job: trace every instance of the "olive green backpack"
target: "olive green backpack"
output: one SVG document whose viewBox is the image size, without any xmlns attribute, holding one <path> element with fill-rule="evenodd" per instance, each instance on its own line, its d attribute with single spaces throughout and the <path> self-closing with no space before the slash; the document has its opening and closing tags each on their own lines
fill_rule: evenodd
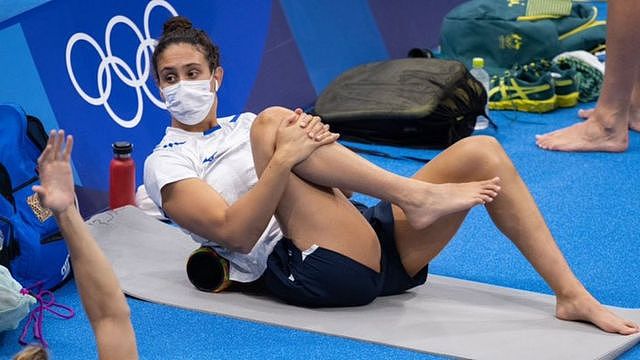
<svg viewBox="0 0 640 360">
<path fill-rule="evenodd" d="M 596 7 L 564 0 L 472 0 L 458 6 L 449 12 L 443 21 L 441 32 L 441 48 L 443 57 L 460 61 L 470 68 L 472 57 L 484 57 L 485 66 L 490 74 L 498 74 L 516 64 L 525 64 L 540 58 L 550 59 L 564 51 L 583 50 L 594 52 L 604 49 L 606 34 L 606 22 L 597 20 L 598 12 Z"/>
</svg>

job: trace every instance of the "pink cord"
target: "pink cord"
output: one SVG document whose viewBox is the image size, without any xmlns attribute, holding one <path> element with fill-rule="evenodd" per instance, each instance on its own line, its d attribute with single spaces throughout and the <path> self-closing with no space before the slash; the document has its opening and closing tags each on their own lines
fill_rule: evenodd
<svg viewBox="0 0 640 360">
<path fill-rule="evenodd" d="M 45 349 L 49 347 L 42 333 L 42 326 L 45 310 L 50 312 L 56 316 L 65 320 L 72 318 L 75 314 L 74 310 L 70 307 L 56 303 L 54 295 L 51 291 L 42 289 L 43 281 L 39 281 L 34 285 L 28 288 L 24 288 L 20 291 L 22 295 L 30 294 L 36 299 L 38 304 L 36 306 L 30 313 L 26 324 L 24 325 L 22 333 L 19 339 L 20 344 L 27 345 L 27 341 L 25 339 L 32 324 L 33 324 L 34 339 L 35 337 Z"/>
</svg>

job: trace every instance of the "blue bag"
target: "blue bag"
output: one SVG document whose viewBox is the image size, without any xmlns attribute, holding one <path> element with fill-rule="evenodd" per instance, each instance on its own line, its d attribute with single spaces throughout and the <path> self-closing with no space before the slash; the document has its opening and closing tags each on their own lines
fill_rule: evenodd
<svg viewBox="0 0 640 360">
<path fill-rule="evenodd" d="M 20 106 L 12 104 L 0 104 L 0 161 L 0 264 L 8 268 L 13 276 L 23 287 L 27 288 L 42 282 L 44 288 L 51 289 L 62 283 L 70 274 L 70 267 L 68 250 L 51 211 L 40 204 L 38 197 L 30 188 L 40 183 L 37 171 L 37 160 L 46 145 L 48 137 L 40 121 L 32 116 L 28 116 Z"/>
</svg>

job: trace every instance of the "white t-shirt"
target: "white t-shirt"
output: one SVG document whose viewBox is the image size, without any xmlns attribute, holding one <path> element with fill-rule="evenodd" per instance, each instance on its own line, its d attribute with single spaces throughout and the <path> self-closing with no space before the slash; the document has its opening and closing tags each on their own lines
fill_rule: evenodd
<svg viewBox="0 0 640 360">
<path fill-rule="evenodd" d="M 229 205 L 234 203 L 257 183 L 258 179 L 255 171 L 250 142 L 250 129 L 256 115 L 251 113 L 243 113 L 234 117 L 221 118 L 217 120 L 219 125 L 204 133 L 196 132 L 188 132 L 178 128 L 168 127 L 164 137 L 145 161 L 144 170 L 144 180 L 146 191 L 155 204 L 162 208 L 161 190 L 163 186 L 181 180 L 192 178 L 202 179 L 220 194 Z M 260 277 L 266 268 L 266 261 L 274 246 L 282 238 L 282 232 L 276 220 L 272 217 L 267 227 L 250 253 L 244 254 L 231 251 L 194 233 L 189 233 L 196 242 L 212 247 L 230 262 L 230 279 L 235 281 L 250 282 Z"/>
</svg>

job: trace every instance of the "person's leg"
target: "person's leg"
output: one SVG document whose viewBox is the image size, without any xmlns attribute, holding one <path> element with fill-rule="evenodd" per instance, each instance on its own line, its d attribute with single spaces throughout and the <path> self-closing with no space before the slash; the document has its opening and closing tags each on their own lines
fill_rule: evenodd
<svg viewBox="0 0 640 360">
<path fill-rule="evenodd" d="M 497 193 L 499 179 L 492 177 L 480 181 L 457 184 L 430 184 L 403 177 L 381 169 L 339 144 L 336 143 L 320 147 L 305 160 L 294 168 L 294 173 L 309 182 L 327 187 L 359 192 L 389 201 L 401 207 L 407 215 L 410 223 L 417 228 L 423 228 L 443 215 L 468 209 L 478 204 L 490 202 Z M 291 110 L 274 107 L 261 112 L 254 122 L 252 130 L 252 145 L 265 142 L 265 139 L 275 139 L 277 126 L 281 118 L 291 115 Z M 276 142 L 270 141 L 267 150 L 272 153 Z M 256 163 L 257 167 L 265 165 Z"/>
<path fill-rule="evenodd" d="M 629 110 L 629 129 L 635 131 L 640 132 L 640 71 L 638 71 L 633 91 L 632 91 Z M 578 111 L 578 115 L 581 119 L 586 120 L 591 117 L 594 113 L 595 109 L 593 108 L 591 109 L 581 109 Z"/>
<path fill-rule="evenodd" d="M 538 136 L 536 142 L 539 147 L 549 150 L 566 151 L 597 151 L 620 152 L 625 151 L 628 146 L 628 128 L 640 129 L 640 120 L 630 118 L 630 109 L 631 95 L 640 73 L 638 59 L 640 55 L 640 42 L 635 31 L 636 27 L 634 19 L 640 16 L 640 2 L 633 0 L 617 0 L 608 3 L 607 56 L 607 60 L 603 88 L 595 109 L 586 121 L 544 135 Z"/>
<path fill-rule="evenodd" d="M 635 131 L 640 132 L 640 68 L 637 72 L 634 90 L 632 91 L 630 104 L 629 111 L 629 129 Z M 640 67 L 640 62 L 638 62 L 638 66 Z"/>
<path fill-rule="evenodd" d="M 303 180 L 295 174 L 291 174 L 288 185 L 277 207 L 276 217 L 286 237 L 292 240 L 295 246 L 302 251 L 309 249 L 314 245 L 340 253 L 376 271 L 380 272 L 380 246 L 375 232 L 358 211 L 340 191 L 327 187 L 319 186 Z M 277 121 L 265 121 L 264 117 L 271 112 L 266 111 L 260 114 L 252 126 L 251 133 L 251 144 L 256 172 L 259 178 L 274 154 L 276 139 Z M 284 112 L 288 115 L 292 112 Z"/>
<path fill-rule="evenodd" d="M 446 150 L 415 174 L 416 179 L 435 183 L 471 181 L 483 178 L 490 174 L 501 177 L 501 193 L 486 207 L 495 224 L 519 249 L 550 286 L 557 296 L 556 316 L 561 319 L 589 321 L 606 331 L 627 334 L 638 330 L 635 325 L 616 316 L 600 305 L 586 290 L 572 272 L 552 236 L 534 200 L 507 155 L 495 139 L 488 137 L 472 137 L 461 140 Z M 409 226 L 401 209 L 394 207 L 396 242 L 403 264 L 409 275 L 414 275 L 437 255 L 450 240 L 458 229 L 467 212 L 452 214 L 441 218 L 423 230 L 416 230 Z"/>
<path fill-rule="evenodd" d="M 492 217 L 501 230 L 511 238 L 556 293 L 558 297 L 556 315 L 561 319 L 590 321 L 606 331 L 628 333 L 636 331 L 636 326 L 619 318 L 601 306 L 584 288 L 572 273 L 550 234 L 531 196 L 505 153 L 494 139 L 486 137 L 473 137 L 459 142 L 445 151 L 415 175 L 418 182 L 432 180 L 436 182 L 467 181 L 491 177 L 493 172 L 508 179 L 509 193 L 497 204 L 489 204 L 488 208 Z M 342 204 L 348 203 L 338 190 L 330 191 L 299 178 L 304 176 L 315 177 L 314 181 L 325 181 L 322 185 L 340 187 L 361 192 L 360 184 L 366 183 L 364 177 L 369 171 L 378 176 L 371 180 L 374 187 L 385 183 L 380 179 L 389 176 L 384 170 L 367 169 L 353 181 L 354 173 L 348 166 L 362 165 L 359 160 L 340 159 L 339 156 L 348 155 L 336 150 L 341 148 L 327 146 L 322 153 L 315 152 L 303 164 L 303 174 L 292 175 L 293 183 L 278 211 L 278 216 L 285 228 L 293 237 L 310 238 L 326 229 L 338 230 L 335 237 L 327 237 L 325 247 L 340 246 L 345 247 L 337 251 L 365 263 L 379 260 L 379 244 L 371 245 L 371 238 L 365 238 L 365 248 L 360 249 L 356 238 L 342 236 L 343 226 L 349 226 L 349 221 L 363 227 L 362 234 L 366 234 L 372 229 L 355 220 L 343 219 L 342 213 L 354 214 L 351 210 L 332 213 L 325 217 L 335 204 L 341 204 L 335 209 L 344 210 Z M 393 213 L 397 218 L 397 242 L 403 261 L 409 273 L 414 273 L 441 251 L 457 230 L 468 209 L 442 216 L 425 229 L 418 230 L 410 224 L 404 211 L 396 206 Z M 261 119 L 254 123 L 251 140 L 258 174 L 262 171 L 275 148 L 275 133 L 271 116 L 283 115 L 283 109 L 277 109 L 269 114 L 261 113 Z M 495 197 L 500 189 L 494 182 L 488 182 L 485 191 Z M 303 242 L 299 249 L 313 244 Z M 321 199 L 328 204 L 316 206 Z M 318 193 L 326 193 L 326 199 Z M 294 171 L 301 170 L 299 165 Z M 376 237 L 372 232 L 367 235 Z M 314 198 L 307 197 L 313 193 Z"/>
</svg>

